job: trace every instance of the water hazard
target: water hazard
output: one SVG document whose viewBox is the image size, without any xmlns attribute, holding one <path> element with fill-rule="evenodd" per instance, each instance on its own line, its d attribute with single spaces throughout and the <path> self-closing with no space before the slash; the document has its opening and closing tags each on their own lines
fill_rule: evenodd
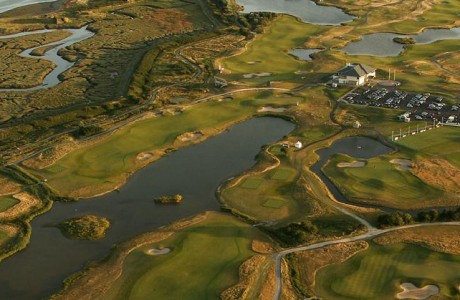
<svg viewBox="0 0 460 300">
<path fill-rule="evenodd" d="M 91 260 L 100 259 L 108 255 L 112 245 L 142 233 L 154 230 L 161 226 L 204 211 L 219 210 L 220 206 L 215 196 L 218 186 L 227 179 L 251 167 L 255 162 L 255 157 L 263 145 L 273 143 L 294 129 L 294 124 L 278 118 L 265 117 L 252 119 L 233 126 L 227 131 L 202 143 L 182 149 L 163 158 L 134 174 L 120 190 L 97 198 L 70 203 L 55 203 L 51 211 L 35 219 L 32 223 L 32 237 L 29 246 L 24 250 L 7 259 L 0 264 L 0 282 L 2 297 L 6 299 L 39 299 L 47 296 L 60 289 L 62 280 L 71 274 L 81 269 L 84 264 Z M 64 238 L 57 228 L 45 226 L 51 223 L 60 222 L 69 218 L 93 213 L 111 219 L 112 226 L 108 231 L 105 239 L 98 241 L 75 241 Z M 159 196 L 181 193 L 185 197 L 181 205 L 155 205 L 153 199 Z"/>
<path fill-rule="evenodd" d="M 0 0 L 0 13 L 1 13 L 15 9 L 21 7 L 33 4 L 46 3 L 59 1 L 57 0 Z"/>
<path fill-rule="evenodd" d="M 445 40 L 460 39 L 460 27 L 456 28 L 448 29 L 428 29 L 419 34 L 413 35 L 403 35 L 391 33 L 379 33 L 364 35 L 360 41 L 350 43 L 342 49 L 345 52 L 350 55 L 363 55 L 380 56 L 384 57 L 389 56 L 396 56 L 403 52 L 404 48 L 404 45 L 397 43 L 392 40 L 396 37 L 402 37 L 413 38 L 417 44 L 428 44 L 439 41 Z"/>
<path fill-rule="evenodd" d="M 356 136 L 342 138 L 334 142 L 330 147 L 321 149 L 315 152 L 321 157 L 310 169 L 323 181 L 330 191 L 339 202 L 349 203 L 348 199 L 343 196 L 343 195 L 322 171 L 322 168 L 327 162 L 333 154 L 341 153 L 356 158 L 367 159 L 392 152 L 393 149 L 383 144 L 379 141 L 368 137 Z"/>
<path fill-rule="evenodd" d="M 244 13 L 257 12 L 270 12 L 288 14 L 297 17 L 306 23 L 325 25 L 337 25 L 352 21 L 354 17 L 347 14 L 342 10 L 334 7 L 318 5 L 314 2 L 310 0 L 262 0 L 264 1 L 256 0 L 237 0 L 236 2 L 244 7 Z"/>
</svg>

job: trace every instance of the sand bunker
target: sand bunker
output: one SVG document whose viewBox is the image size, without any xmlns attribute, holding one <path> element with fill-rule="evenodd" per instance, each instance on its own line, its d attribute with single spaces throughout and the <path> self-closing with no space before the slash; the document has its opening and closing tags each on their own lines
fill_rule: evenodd
<svg viewBox="0 0 460 300">
<path fill-rule="evenodd" d="M 404 290 L 395 296 L 399 299 L 426 299 L 434 295 L 435 295 L 439 294 L 440 288 L 434 285 L 427 285 L 422 288 L 418 288 L 414 285 L 411 283 L 403 283 L 399 286 Z"/>
<path fill-rule="evenodd" d="M 153 154 L 149 152 L 146 153 L 142 152 L 137 155 L 137 159 L 142 161 L 147 160 L 153 157 Z"/>
<path fill-rule="evenodd" d="M 354 161 L 352 162 L 341 162 L 337 164 L 337 167 L 342 168 L 350 167 L 353 168 L 358 168 L 366 166 L 364 161 Z"/>
<path fill-rule="evenodd" d="M 165 248 L 159 249 L 153 248 L 146 251 L 146 254 L 154 256 L 167 254 L 171 252 L 171 249 L 169 248 Z"/>
<path fill-rule="evenodd" d="M 260 72 L 262 73 L 252 73 L 243 75 L 243 78 L 248 79 L 252 78 L 256 78 L 269 76 L 273 73 L 264 72 Z"/>
<path fill-rule="evenodd" d="M 178 140 L 182 141 L 183 142 L 187 142 L 196 140 L 202 137 L 203 135 L 204 134 L 200 131 L 195 131 L 197 132 L 188 132 L 183 134 L 179 136 L 178 135 Z"/>
<path fill-rule="evenodd" d="M 287 108 L 283 107 L 276 107 L 266 106 L 268 107 L 263 107 L 258 110 L 258 112 L 283 112 L 287 110 Z"/>
<path fill-rule="evenodd" d="M 394 164 L 398 170 L 404 171 L 411 170 L 412 168 L 412 161 L 407 159 L 394 159 L 390 160 L 390 163 Z"/>
</svg>

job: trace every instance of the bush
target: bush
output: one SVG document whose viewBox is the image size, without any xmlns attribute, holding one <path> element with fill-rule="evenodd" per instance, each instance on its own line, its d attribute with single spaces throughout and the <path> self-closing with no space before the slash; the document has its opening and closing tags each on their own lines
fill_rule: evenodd
<svg viewBox="0 0 460 300">
<path fill-rule="evenodd" d="M 92 215 L 89 215 L 81 217 L 73 218 L 66 221 L 57 225 L 57 227 L 62 231 L 63 235 L 70 239 L 87 240 L 96 240 L 104 238 L 106 231 L 110 226 L 109 220 L 103 217 Z"/>
</svg>

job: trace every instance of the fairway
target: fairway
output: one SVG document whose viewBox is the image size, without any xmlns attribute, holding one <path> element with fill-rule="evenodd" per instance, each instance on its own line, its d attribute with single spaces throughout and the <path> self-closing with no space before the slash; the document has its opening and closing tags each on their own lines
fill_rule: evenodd
<svg viewBox="0 0 460 300">
<path fill-rule="evenodd" d="M 424 133 L 400 139 L 397 143 L 400 145 L 421 153 L 432 156 L 438 156 L 444 158 L 457 167 L 460 168 L 460 147 L 457 146 L 460 144 L 460 128 L 456 127 L 443 126 L 442 128 L 438 128 Z"/>
<path fill-rule="evenodd" d="M 327 26 L 312 25 L 303 23 L 290 16 L 279 16 L 266 31 L 263 35 L 258 35 L 255 40 L 248 44 L 246 50 L 241 54 L 221 60 L 222 66 L 234 77 L 238 74 L 237 78 L 242 79 L 244 74 L 270 72 L 274 75 L 262 78 L 272 80 L 289 80 L 295 78 L 294 71 L 305 69 L 306 63 L 296 59 L 287 52 L 294 48 L 303 47 L 304 42 L 311 36 L 318 34 L 327 29 Z M 276 64 L 272 63 L 276 60 Z"/>
<path fill-rule="evenodd" d="M 418 286 L 433 284 L 440 287 L 442 295 L 449 297 L 460 295 L 456 287 L 460 279 L 460 256 L 435 252 L 422 247 L 410 244 L 399 244 L 379 246 L 371 242 L 369 249 L 360 253 L 343 263 L 331 265 L 319 271 L 317 275 L 316 294 L 325 299 L 394 299 L 396 294 L 400 291 L 399 284 L 406 282 L 410 282 Z"/>
<path fill-rule="evenodd" d="M 108 299 L 219 299 L 222 291 L 238 282 L 238 267 L 247 259 L 255 254 L 251 249 L 251 243 L 253 239 L 265 239 L 264 235 L 255 228 L 240 221 L 234 217 L 219 213 L 209 213 L 204 221 L 181 230 L 166 240 L 139 248 L 132 252 L 125 260 L 122 274 L 103 298 Z M 173 251 L 162 255 L 149 255 L 145 253 L 151 248 L 168 247 Z"/>
</svg>

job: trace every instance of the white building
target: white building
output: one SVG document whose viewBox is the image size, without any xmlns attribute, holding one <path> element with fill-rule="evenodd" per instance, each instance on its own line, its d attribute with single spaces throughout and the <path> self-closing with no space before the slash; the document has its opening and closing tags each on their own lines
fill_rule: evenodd
<svg viewBox="0 0 460 300">
<path fill-rule="evenodd" d="M 333 75 L 333 79 L 336 83 L 344 85 L 354 85 L 359 86 L 364 84 L 371 78 L 376 78 L 376 69 L 362 64 L 347 64 L 346 66 Z"/>
<path fill-rule="evenodd" d="M 304 146 L 303 145 L 300 141 L 297 141 L 294 146 L 295 146 L 296 149 L 300 149 Z"/>
</svg>

